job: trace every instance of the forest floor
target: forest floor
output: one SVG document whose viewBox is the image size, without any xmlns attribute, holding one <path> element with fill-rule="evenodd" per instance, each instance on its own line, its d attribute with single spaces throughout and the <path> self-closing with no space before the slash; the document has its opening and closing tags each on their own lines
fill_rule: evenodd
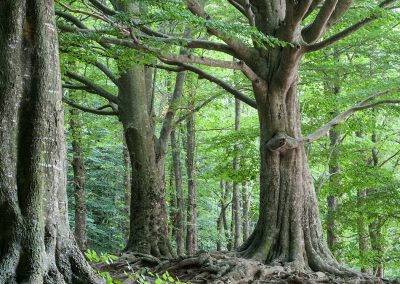
<svg viewBox="0 0 400 284">
<path fill-rule="evenodd" d="M 195 256 L 181 257 L 170 260 L 161 260 L 149 255 L 127 253 L 122 255 L 118 260 L 108 264 L 103 263 L 95 265 L 95 269 L 108 272 L 112 278 L 120 280 L 123 284 L 144 283 L 179 283 L 178 280 L 182 283 L 213 283 L 217 284 L 224 283 L 238 284 L 251 283 L 297 283 L 301 284 L 322 283 L 333 283 L 338 284 L 347 283 L 351 284 L 364 283 L 400 283 L 400 281 L 391 281 L 374 277 L 364 274 L 358 274 L 348 277 L 340 277 L 320 272 L 311 272 L 307 273 L 295 271 L 288 271 L 284 266 L 268 266 L 253 260 L 239 258 L 221 253 L 202 253 Z M 161 280 L 156 281 L 157 277 Z"/>
</svg>

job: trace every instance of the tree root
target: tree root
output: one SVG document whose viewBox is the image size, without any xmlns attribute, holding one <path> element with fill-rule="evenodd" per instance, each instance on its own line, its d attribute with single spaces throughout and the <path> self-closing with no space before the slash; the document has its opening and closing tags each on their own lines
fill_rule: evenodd
<svg viewBox="0 0 400 284">
<path fill-rule="evenodd" d="M 202 253 L 196 256 L 180 257 L 175 259 L 162 261 L 152 256 L 139 254 L 125 254 L 113 264 L 98 266 L 98 269 L 109 271 L 111 275 L 117 279 L 123 280 L 124 284 L 137 283 L 132 279 L 128 279 L 124 271 L 129 273 L 148 270 L 161 275 L 167 271 L 174 278 L 187 283 L 202 283 L 219 284 L 226 283 L 233 284 L 256 283 L 273 283 L 280 284 L 288 283 L 311 284 L 322 283 L 343 284 L 347 283 L 351 284 L 362 283 L 400 283 L 395 281 L 391 281 L 370 276 L 353 273 L 352 275 L 337 275 L 320 272 L 308 272 L 292 270 L 290 265 L 282 265 L 268 266 L 255 260 L 239 258 L 231 254 L 221 253 Z M 151 276 L 146 280 L 152 282 Z"/>
</svg>

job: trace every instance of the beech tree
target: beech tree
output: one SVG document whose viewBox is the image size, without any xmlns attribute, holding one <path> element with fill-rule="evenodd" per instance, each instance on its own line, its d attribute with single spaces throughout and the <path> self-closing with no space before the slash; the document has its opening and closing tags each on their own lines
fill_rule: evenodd
<svg viewBox="0 0 400 284">
<path fill-rule="evenodd" d="M 310 269 L 340 274 L 344 270 L 335 260 L 323 239 L 318 207 L 304 146 L 317 140 L 358 111 L 388 104 L 399 104 L 399 99 L 380 99 L 397 92 L 397 89 L 388 89 L 362 97 L 359 103 L 341 113 L 313 133 L 303 136 L 302 132 L 297 88 L 300 62 L 306 54 L 326 48 L 347 37 L 379 18 L 398 1 L 386 0 L 367 10 L 365 16 L 335 34 L 335 30 L 345 15 L 353 8 L 359 8 L 353 0 L 309 0 L 299 1 L 227 0 L 241 18 L 241 24 L 225 23 L 210 9 L 195 0 L 173 1 L 160 5 L 159 1 L 147 1 L 157 11 L 162 10 L 166 18 L 179 14 L 181 20 L 207 32 L 207 39 L 194 39 L 160 32 L 151 28 L 146 22 L 149 17 L 160 15 L 150 9 L 140 20 L 127 22 L 111 15 L 107 6 L 101 2 L 92 0 L 87 15 L 113 25 L 113 33 L 100 34 L 98 41 L 104 44 L 128 47 L 154 55 L 161 63 L 157 67 L 178 72 L 188 70 L 218 85 L 238 99 L 256 109 L 258 113 L 260 126 L 260 197 L 259 220 L 254 231 L 249 238 L 238 250 L 241 256 L 252 258 L 268 263 L 284 263 L 297 270 Z M 240 70 L 251 83 L 255 99 L 234 88 L 227 82 L 208 72 L 198 65 Z M 200 55 L 175 54 L 171 50 L 159 48 L 157 44 L 184 46 L 196 50 L 211 50 L 215 53 L 235 57 L 238 61 L 207 57 L 207 53 Z M 85 34 L 96 33 L 96 30 L 82 29 L 78 31 Z"/>
<path fill-rule="evenodd" d="M 54 18 L 53 1 L 47 0 L 28 1 L 22 0 L 5 0 L 0 2 L 0 94 L 0 265 L 0 283 L 101 283 L 84 259 L 76 244 L 68 226 L 65 169 L 64 113 L 62 104 L 60 71 L 59 67 L 57 33 Z"/>
</svg>

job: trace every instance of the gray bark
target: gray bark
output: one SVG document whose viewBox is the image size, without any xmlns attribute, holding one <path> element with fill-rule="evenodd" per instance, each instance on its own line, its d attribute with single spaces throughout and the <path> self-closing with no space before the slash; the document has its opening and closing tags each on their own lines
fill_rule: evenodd
<svg viewBox="0 0 400 284">
<path fill-rule="evenodd" d="M 87 239 L 86 222 L 86 207 L 85 184 L 85 175 L 83 147 L 81 124 L 81 112 L 76 109 L 71 109 L 70 113 L 71 115 L 70 124 L 72 135 L 73 140 L 72 141 L 73 159 L 72 163 L 74 175 L 74 187 L 75 209 L 75 224 L 74 233 L 77 244 L 81 251 L 86 250 Z"/>
<path fill-rule="evenodd" d="M 0 87 L 0 234 L 0 283 L 100 283 L 78 248 L 68 226 L 66 187 L 66 160 L 63 111 L 57 37 L 54 15 L 53 1 L 45 0 L 30 1 L 18 0 L 2 0 L 0 4 Z"/>
<path fill-rule="evenodd" d="M 183 255 L 184 243 L 184 202 L 182 182 L 182 168 L 180 158 L 180 147 L 179 140 L 177 140 L 176 133 L 174 129 L 171 133 L 171 146 L 172 150 L 173 170 L 174 175 L 175 179 L 176 203 L 176 209 L 177 211 L 175 217 L 176 242 L 177 246 L 177 255 L 179 256 Z"/>
</svg>

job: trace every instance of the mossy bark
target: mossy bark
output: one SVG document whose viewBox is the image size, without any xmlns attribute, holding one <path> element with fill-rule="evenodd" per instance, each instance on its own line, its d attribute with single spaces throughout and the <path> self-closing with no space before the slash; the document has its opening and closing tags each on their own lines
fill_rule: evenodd
<svg viewBox="0 0 400 284">
<path fill-rule="evenodd" d="M 100 283 L 78 248 L 68 226 L 66 187 L 66 170 L 63 111 L 58 53 L 57 34 L 54 19 L 54 2 L 47 0 L 28 1 L 24 0 L 2 0 L 0 4 L 0 87 L 0 192 L 0 283 Z"/>
</svg>

